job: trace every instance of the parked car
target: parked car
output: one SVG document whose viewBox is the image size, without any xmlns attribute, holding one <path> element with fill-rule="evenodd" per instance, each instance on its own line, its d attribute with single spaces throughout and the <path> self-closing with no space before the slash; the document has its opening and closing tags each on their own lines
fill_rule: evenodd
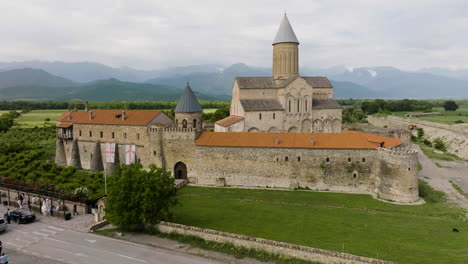
<svg viewBox="0 0 468 264">
<path fill-rule="evenodd" d="M 36 218 L 36 217 L 33 213 L 26 209 L 17 209 L 10 212 L 11 218 L 11 219 L 19 224 L 25 223 L 29 223 L 33 222 Z"/>
<path fill-rule="evenodd" d="M 7 228 L 8 226 L 6 221 L 4 220 L 6 219 L 0 218 L 0 232 L 4 232 Z"/>
</svg>

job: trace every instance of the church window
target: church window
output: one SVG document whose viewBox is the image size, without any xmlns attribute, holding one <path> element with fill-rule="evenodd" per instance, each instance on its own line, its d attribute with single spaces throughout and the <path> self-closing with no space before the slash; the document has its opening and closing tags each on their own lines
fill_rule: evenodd
<svg viewBox="0 0 468 264">
<path fill-rule="evenodd" d="M 155 151 L 153 151 L 153 154 L 156 155 L 158 153 Z"/>
<path fill-rule="evenodd" d="M 299 163 L 301 161 L 301 157 L 299 157 L 297 159 Z"/>
<path fill-rule="evenodd" d="M 262 118 L 262 114 L 260 112 L 259 114 L 259 120 L 263 119 Z"/>
<path fill-rule="evenodd" d="M 176 119 L 176 127 L 178 127 L 178 119 Z"/>
<path fill-rule="evenodd" d="M 193 128 L 196 128 L 196 124 L 197 120 L 195 118 L 193 121 Z"/>
<path fill-rule="evenodd" d="M 113 138 L 115 138 L 115 133 L 113 131 L 111 134 L 112 139 Z"/>
<path fill-rule="evenodd" d="M 182 122 L 182 124 L 183 128 L 187 128 L 187 121 L 185 118 Z"/>
<path fill-rule="evenodd" d="M 92 137 L 92 131 L 89 131 L 89 136 Z"/>
<path fill-rule="evenodd" d="M 366 160 L 365 158 L 362 158 L 362 161 L 363 163 L 367 161 Z"/>
<path fill-rule="evenodd" d="M 82 135 L 82 131 L 80 129 L 79 131 L 79 135 L 81 138 Z"/>
<path fill-rule="evenodd" d="M 308 111 L 307 106 L 308 108 L 308 102 L 309 101 L 305 100 L 305 111 L 307 112 Z"/>
<path fill-rule="evenodd" d="M 127 138 L 127 133 L 125 131 L 123 134 L 124 138 Z"/>
<path fill-rule="evenodd" d="M 408 171 L 412 170 L 410 169 L 412 168 L 408 167 Z"/>
<path fill-rule="evenodd" d="M 273 119 L 275 119 L 275 113 L 273 113 Z"/>
<path fill-rule="evenodd" d="M 297 100 L 297 112 L 300 112 L 300 100 Z"/>
<path fill-rule="evenodd" d="M 330 160 L 327 156 L 326 161 L 328 164 L 330 161 Z"/>
<path fill-rule="evenodd" d="M 141 134 L 137 133 L 137 139 L 140 139 L 140 135 Z"/>
<path fill-rule="evenodd" d="M 353 173 L 353 178 L 357 178 L 357 173 Z"/>
<path fill-rule="evenodd" d="M 291 100 L 289 100 L 288 105 L 288 112 L 291 112 Z"/>
<path fill-rule="evenodd" d="M 289 159 L 286 155 L 285 160 L 286 161 L 290 160 Z"/>
<path fill-rule="evenodd" d="M 280 159 L 276 158 L 276 162 L 280 161 L 278 160 Z"/>
<path fill-rule="evenodd" d="M 351 162 L 351 158 L 349 156 L 348 161 L 349 162 Z"/>
<path fill-rule="evenodd" d="M 100 138 L 103 138 L 103 133 L 104 132 L 100 131 Z"/>
</svg>

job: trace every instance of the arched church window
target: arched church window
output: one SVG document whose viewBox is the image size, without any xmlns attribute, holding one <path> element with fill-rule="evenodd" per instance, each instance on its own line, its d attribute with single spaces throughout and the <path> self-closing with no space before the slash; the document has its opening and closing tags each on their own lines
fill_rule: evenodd
<svg viewBox="0 0 468 264">
<path fill-rule="evenodd" d="M 195 118 L 193 121 L 193 128 L 197 128 L 196 127 L 197 120 Z"/>
<path fill-rule="evenodd" d="M 297 112 L 300 112 L 300 101 L 298 98 L 297 103 Z"/>
<path fill-rule="evenodd" d="M 259 114 L 259 120 L 263 119 L 262 118 L 262 114 L 260 112 Z"/>
<path fill-rule="evenodd" d="M 288 112 L 291 112 L 291 100 L 289 100 L 288 103 Z"/>
<path fill-rule="evenodd" d="M 273 119 L 275 119 L 275 113 L 273 113 Z"/>
<path fill-rule="evenodd" d="M 187 128 L 187 121 L 185 118 L 182 122 L 182 124 L 183 128 Z"/>
<path fill-rule="evenodd" d="M 305 102 L 305 112 L 309 111 L 308 110 L 308 107 L 307 109 L 308 105 L 308 101 L 306 99 Z"/>
</svg>

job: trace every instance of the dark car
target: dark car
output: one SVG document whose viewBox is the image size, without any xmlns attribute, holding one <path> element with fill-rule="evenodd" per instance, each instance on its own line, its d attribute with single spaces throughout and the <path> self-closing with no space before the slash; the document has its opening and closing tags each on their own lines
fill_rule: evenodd
<svg viewBox="0 0 468 264">
<path fill-rule="evenodd" d="M 11 218 L 11 219 L 19 224 L 25 223 L 29 223 L 33 222 L 36 218 L 36 217 L 33 213 L 28 210 L 24 209 L 18 209 L 10 212 Z"/>
</svg>

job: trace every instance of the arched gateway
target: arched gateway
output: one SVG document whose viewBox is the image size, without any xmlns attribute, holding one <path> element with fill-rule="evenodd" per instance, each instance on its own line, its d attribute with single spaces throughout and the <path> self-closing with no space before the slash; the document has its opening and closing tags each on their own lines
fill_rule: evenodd
<svg viewBox="0 0 468 264">
<path fill-rule="evenodd" d="M 187 179 L 187 169 L 186 165 L 182 162 L 177 162 L 174 167 L 174 175 L 175 179 Z"/>
</svg>

